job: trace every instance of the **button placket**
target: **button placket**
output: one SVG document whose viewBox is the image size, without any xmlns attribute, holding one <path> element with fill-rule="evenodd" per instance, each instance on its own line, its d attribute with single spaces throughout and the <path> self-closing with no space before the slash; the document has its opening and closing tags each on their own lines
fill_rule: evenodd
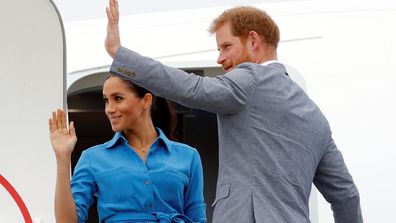
<svg viewBox="0 0 396 223">
<path fill-rule="evenodd" d="M 146 175 L 146 179 L 143 180 L 143 184 L 145 185 L 147 190 L 148 190 L 148 194 L 152 194 L 152 197 L 150 197 L 145 205 L 145 206 L 148 211 L 152 211 L 154 207 L 154 195 L 153 184 L 150 177 L 149 170 L 148 166 L 146 164 L 146 169 L 145 171 Z"/>
</svg>

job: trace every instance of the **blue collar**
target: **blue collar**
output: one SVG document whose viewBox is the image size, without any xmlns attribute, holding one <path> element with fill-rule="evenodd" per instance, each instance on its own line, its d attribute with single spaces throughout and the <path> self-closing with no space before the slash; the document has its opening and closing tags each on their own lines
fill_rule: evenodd
<svg viewBox="0 0 396 223">
<path fill-rule="evenodd" d="M 105 148 L 109 149 L 113 148 L 115 144 L 121 140 L 125 141 L 127 144 L 127 140 L 123 135 L 121 131 L 120 132 L 116 132 L 113 138 L 109 141 L 103 144 L 105 147 Z M 170 151 L 171 146 L 171 142 L 165 135 L 162 131 L 161 129 L 156 127 L 157 128 L 155 128 L 158 135 L 157 141 L 158 140 L 164 144 L 168 151 Z"/>
</svg>

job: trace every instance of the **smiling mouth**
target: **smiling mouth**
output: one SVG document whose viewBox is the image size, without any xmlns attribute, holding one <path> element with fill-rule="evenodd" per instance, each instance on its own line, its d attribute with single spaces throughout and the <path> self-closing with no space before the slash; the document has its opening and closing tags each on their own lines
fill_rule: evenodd
<svg viewBox="0 0 396 223">
<path fill-rule="evenodd" d="M 227 64 L 223 64 L 222 67 L 222 69 L 226 72 L 230 71 L 233 67 L 232 65 Z"/>
<path fill-rule="evenodd" d="M 226 73 L 227 72 L 231 70 L 232 70 L 233 67 L 231 66 L 227 67 L 223 67 L 223 69 Z"/>
<path fill-rule="evenodd" d="M 112 122 L 116 121 L 122 117 L 120 116 L 112 116 L 114 117 L 109 117 L 109 120 Z"/>
</svg>

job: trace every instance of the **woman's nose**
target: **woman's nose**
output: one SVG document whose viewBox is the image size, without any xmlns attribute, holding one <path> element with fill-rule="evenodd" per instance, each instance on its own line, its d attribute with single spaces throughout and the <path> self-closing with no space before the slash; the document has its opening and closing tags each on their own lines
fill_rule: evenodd
<svg viewBox="0 0 396 223">
<path fill-rule="evenodd" d="M 114 103 L 107 102 L 105 106 L 105 111 L 106 113 L 110 113 L 114 112 L 115 108 L 113 104 Z"/>
</svg>

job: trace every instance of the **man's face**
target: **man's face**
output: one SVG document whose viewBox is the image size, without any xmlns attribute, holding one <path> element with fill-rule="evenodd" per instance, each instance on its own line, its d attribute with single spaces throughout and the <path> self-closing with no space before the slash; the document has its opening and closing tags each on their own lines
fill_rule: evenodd
<svg viewBox="0 0 396 223">
<path fill-rule="evenodd" d="M 219 56 L 216 62 L 221 65 L 223 70 L 227 72 L 231 70 L 236 66 L 241 63 L 246 62 L 251 62 L 252 60 L 249 54 L 248 48 L 246 46 L 246 41 L 245 43 L 241 41 L 240 37 L 232 35 L 231 30 L 231 23 L 226 23 L 218 29 L 217 28 L 216 35 L 216 39 L 219 52 Z"/>
</svg>

